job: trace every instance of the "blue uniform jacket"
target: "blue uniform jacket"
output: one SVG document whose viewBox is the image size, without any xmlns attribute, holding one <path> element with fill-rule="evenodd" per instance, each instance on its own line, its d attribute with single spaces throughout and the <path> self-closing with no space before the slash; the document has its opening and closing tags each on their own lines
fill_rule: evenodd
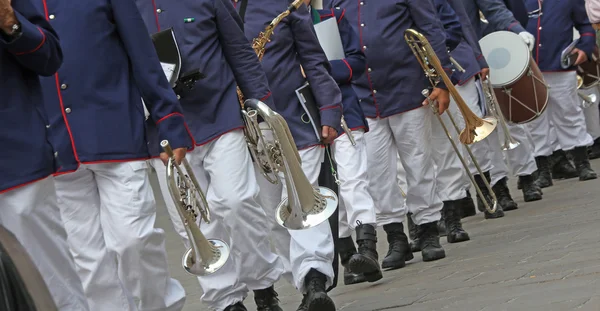
<svg viewBox="0 0 600 311">
<path fill-rule="evenodd" d="M 45 10 L 47 16 L 61 38 L 61 44 L 64 54 L 64 64 L 54 77 L 42 79 L 45 105 L 49 118 L 51 140 L 57 152 L 61 173 L 76 170 L 80 163 L 91 163 L 136 160 L 149 158 L 148 145 L 145 136 L 145 117 L 141 98 L 143 97 L 152 120 L 157 124 L 161 139 L 168 139 L 173 148 L 192 147 L 192 141 L 185 124 L 181 107 L 164 74 L 150 38 L 145 35 L 146 28 L 134 2 L 129 0 L 64 1 L 58 0 L 38 1 L 40 10 Z"/>
<path fill-rule="evenodd" d="M 243 128 L 243 122 L 240 111 L 240 106 L 235 87 L 239 85 L 245 97 L 261 99 L 271 106 L 272 102 L 267 79 L 253 50 L 243 31 L 243 23 L 229 1 L 221 0 L 187 0 L 183 1 L 159 0 L 135 0 L 150 34 L 173 27 L 180 50 L 182 61 L 182 74 L 198 68 L 207 78 L 198 81 L 193 89 L 182 94 L 181 103 L 185 112 L 185 116 L 195 140 L 196 145 L 203 145 L 230 131 Z M 154 156 L 159 150 L 151 150 Z"/>
<path fill-rule="evenodd" d="M 478 37 L 481 38 L 490 31 L 499 31 L 503 30 L 518 33 L 525 31 L 524 26 L 518 22 L 512 12 L 508 9 L 503 0 L 448 0 L 451 1 L 462 1 L 467 14 Z M 486 25 L 481 22 L 479 11 L 483 13 L 490 25 Z M 484 32 L 484 27 L 487 29 Z"/>
<path fill-rule="evenodd" d="M 526 5 L 528 12 L 532 12 L 541 8 L 542 14 L 532 14 L 526 29 L 536 37 L 536 46 L 533 52 L 533 56 L 537 63 L 541 71 L 565 71 L 560 64 L 560 59 L 562 51 L 573 41 L 573 26 L 579 31 L 581 37 L 576 47 L 584 51 L 590 59 L 596 43 L 595 38 L 595 32 L 589 21 L 586 11 L 584 0 L 554 1 L 544 1 L 543 4 L 537 0 L 527 0 Z M 566 70 L 575 70 L 574 66 Z"/>
<path fill-rule="evenodd" d="M 335 81 L 330 75 L 330 65 L 321 47 L 313 28 L 311 16 L 306 6 L 302 5 L 299 9 L 287 17 L 277 26 L 271 40 L 266 46 L 266 51 L 262 61 L 262 66 L 267 75 L 273 96 L 274 103 L 271 107 L 285 118 L 289 126 L 297 147 L 301 149 L 320 144 L 320 140 L 315 135 L 311 124 L 302 121 L 303 109 L 295 93 L 296 89 L 300 87 L 308 80 L 311 86 L 315 99 L 320 110 L 321 125 L 325 125 L 338 129 L 340 125 L 342 113 L 341 105 L 342 95 Z M 274 0 L 255 0 L 248 1 L 244 28 L 246 36 L 249 40 L 256 38 L 275 17 L 286 10 L 290 1 Z M 306 80 L 302 74 L 301 65 L 306 75 Z"/>
<path fill-rule="evenodd" d="M 515 20 L 522 26 L 527 26 L 528 20 L 529 20 L 528 13 L 525 6 L 524 0 L 504 0 L 504 4 L 508 10 L 512 13 Z M 494 25 L 488 24 L 482 24 L 483 32 L 483 36 L 484 36 L 492 32 L 497 31 L 494 27 Z"/>
<path fill-rule="evenodd" d="M 451 74 L 451 65 L 446 45 L 446 37 L 443 27 L 436 14 L 436 10 L 430 1 L 414 0 L 391 0 L 387 1 L 371 0 L 333 0 L 328 6 L 346 9 L 345 15 L 358 33 L 363 50 L 367 57 L 367 73 L 355 81 L 354 86 L 366 116 L 371 118 L 380 117 L 386 117 L 421 107 L 424 99 L 421 93 L 422 90 L 431 86 L 415 56 L 404 39 L 404 31 L 409 28 L 415 29 L 427 37 L 440 60 L 447 74 Z M 439 87 L 446 88 L 442 82 Z"/>
<path fill-rule="evenodd" d="M 366 121 L 364 113 L 359 103 L 358 98 L 352 86 L 352 81 L 358 77 L 362 76 L 366 69 L 366 59 L 364 54 L 361 49 L 358 36 L 346 19 L 344 18 L 345 10 L 339 9 L 326 9 L 318 11 L 322 22 L 335 16 L 344 48 L 346 58 L 341 60 L 334 60 L 330 61 L 331 69 L 331 75 L 336 81 L 342 93 L 342 98 L 343 114 L 348 127 L 352 130 L 363 129 L 368 132 L 368 124 Z M 340 135 L 345 133 L 339 132 Z"/>
<path fill-rule="evenodd" d="M 36 10 L 29 0 L 12 0 L 12 6 L 21 25 L 22 33 L 19 38 L 8 41 L 8 37 L 0 34 L 0 92 L 2 99 L 0 103 L 0 145 L 4 146 L 6 150 L 0 154 L 0 194 L 15 188 L 47 177 L 55 172 L 55 165 L 52 146 L 48 141 L 46 125 L 47 119 L 43 104 L 39 75 L 48 76 L 53 75 L 62 63 L 62 55 L 57 35 L 44 18 L 40 11 Z"/>
</svg>

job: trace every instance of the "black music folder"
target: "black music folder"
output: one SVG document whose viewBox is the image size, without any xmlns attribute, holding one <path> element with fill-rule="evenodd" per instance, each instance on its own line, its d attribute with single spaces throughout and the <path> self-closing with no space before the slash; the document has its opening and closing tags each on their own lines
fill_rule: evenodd
<svg viewBox="0 0 600 311">
<path fill-rule="evenodd" d="M 310 86 L 308 82 L 302 86 L 294 91 L 295 92 L 305 112 L 301 117 L 304 123 L 311 123 L 312 126 L 318 141 L 321 141 L 321 133 L 320 112 Z"/>
<path fill-rule="evenodd" d="M 174 89 L 180 76 L 182 62 L 179 48 L 172 27 L 152 35 L 152 40 L 164 72 L 170 84 Z"/>
</svg>

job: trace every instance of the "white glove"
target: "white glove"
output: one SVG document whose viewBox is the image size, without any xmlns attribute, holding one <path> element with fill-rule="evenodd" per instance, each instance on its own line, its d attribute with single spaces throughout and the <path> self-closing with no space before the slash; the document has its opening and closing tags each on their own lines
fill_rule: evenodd
<svg viewBox="0 0 600 311">
<path fill-rule="evenodd" d="M 528 46 L 531 53 L 533 50 L 535 43 L 535 37 L 531 34 L 529 32 L 523 31 L 525 32 L 521 32 L 518 34 Z"/>
</svg>

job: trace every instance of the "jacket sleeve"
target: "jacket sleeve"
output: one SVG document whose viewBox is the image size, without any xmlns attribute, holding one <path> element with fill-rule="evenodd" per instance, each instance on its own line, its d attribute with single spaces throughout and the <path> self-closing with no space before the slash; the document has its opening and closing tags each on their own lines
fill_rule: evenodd
<svg viewBox="0 0 600 311">
<path fill-rule="evenodd" d="M 462 1 L 454 0 L 445 0 L 452 8 L 460 22 L 464 38 L 471 47 L 474 53 L 474 55 L 481 69 L 482 68 L 489 68 L 487 62 L 483 56 L 479 43 L 477 34 L 471 23 L 468 15 Z"/>
<path fill-rule="evenodd" d="M 452 8 L 448 3 L 447 0 L 433 0 L 440 20 L 444 28 L 446 36 L 446 45 L 450 51 L 454 50 L 462 40 L 462 28 L 459 20 L 456 14 Z"/>
<path fill-rule="evenodd" d="M 257 57 L 249 41 L 246 37 L 243 30 L 239 25 L 243 24 L 230 1 L 214 0 L 214 3 L 217 27 L 219 31 L 219 40 L 222 46 L 226 59 L 232 70 L 237 83 L 246 99 L 253 98 L 263 101 L 270 106 L 272 106 L 272 100 L 267 78 Z"/>
<path fill-rule="evenodd" d="M 349 83 L 354 79 L 360 77 L 364 72 L 366 68 L 366 58 L 361 48 L 358 34 L 353 29 L 349 22 L 344 18 L 345 10 L 338 10 L 332 9 L 332 13 L 334 12 L 338 13 L 334 15 L 337 20 L 338 26 L 344 49 L 345 55 L 345 59 L 329 61 L 332 67 L 331 74 L 338 84 L 345 84 Z"/>
<path fill-rule="evenodd" d="M 415 0 L 409 0 L 407 1 L 412 19 L 415 23 L 418 29 L 427 39 L 438 57 L 445 72 L 450 77 L 452 73 L 451 70 L 452 67 L 446 45 L 446 36 L 442 25 L 437 17 L 435 9 L 431 1 Z M 441 81 L 437 86 L 438 87 L 446 89 L 446 85 Z"/>
<path fill-rule="evenodd" d="M 573 4 L 572 18 L 575 28 L 580 32 L 580 39 L 576 47 L 584 51 L 588 55 L 588 59 L 591 59 L 594 48 L 596 44 L 595 32 L 590 22 L 585 9 L 585 5 L 584 0 L 570 0 L 574 2 Z"/>
<path fill-rule="evenodd" d="M 14 56 L 19 63 L 26 68 L 43 76 L 51 76 L 58 70 L 62 63 L 62 53 L 58 37 L 56 33 L 40 12 L 38 12 L 29 0 L 13 0 L 12 5 L 18 20 L 21 25 L 22 33 L 18 38 L 8 41 L 6 36 L 0 36 L 0 48 L 5 49 Z"/>
<path fill-rule="evenodd" d="M 136 5 L 133 0 L 111 0 L 112 4 L 114 21 L 131 64 L 134 79 L 150 114 L 150 118 L 156 123 L 159 135 L 159 140 L 167 139 L 173 149 L 185 147 L 193 147 L 193 140 L 185 122 L 182 109 L 175 94 L 171 88 L 163 71 L 150 37 L 145 25 Z"/>
<path fill-rule="evenodd" d="M 295 48 L 298 54 L 300 61 L 319 107 L 322 126 L 329 126 L 335 128 L 339 128 L 342 114 L 341 104 L 342 100 L 341 92 L 335 81 L 329 73 L 330 67 L 329 63 L 320 45 L 313 27 L 311 17 L 305 5 L 302 5 L 299 9 L 290 15 L 290 24 L 295 43 Z"/>
<path fill-rule="evenodd" d="M 526 30 L 523 27 L 527 25 L 521 25 L 515 18 L 512 12 L 506 7 L 505 3 L 501 0 L 476 0 L 479 8 L 486 18 L 490 24 L 490 27 L 495 30 L 502 30 L 511 31 L 517 34 Z"/>
</svg>

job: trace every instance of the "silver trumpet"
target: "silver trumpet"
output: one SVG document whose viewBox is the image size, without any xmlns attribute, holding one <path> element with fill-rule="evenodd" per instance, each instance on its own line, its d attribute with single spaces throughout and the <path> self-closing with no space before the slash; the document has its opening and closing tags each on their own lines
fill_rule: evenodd
<svg viewBox="0 0 600 311">
<path fill-rule="evenodd" d="M 169 190 L 190 241 L 191 247 L 184 254 L 182 260 L 182 266 L 189 273 L 196 276 L 202 276 L 214 273 L 222 267 L 227 261 L 230 251 L 229 246 L 223 241 L 216 239 L 207 240 L 201 231 L 197 222 L 197 217 L 199 214 L 206 223 L 210 223 L 210 213 L 205 196 L 200 187 L 191 167 L 186 159 L 182 159 L 182 163 L 185 169 L 185 174 L 180 166 L 176 163 L 174 154 L 172 148 L 167 140 L 162 140 L 161 146 L 169 157 L 166 172 L 166 176 Z"/>
<path fill-rule="evenodd" d="M 348 137 L 352 145 L 352 146 L 356 146 L 356 142 L 353 135 L 351 130 L 348 126 L 346 122 L 344 117 L 342 115 L 341 122 L 341 126 L 344 131 Z"/>
<path fill-rule="evenodd" d="M 485 80 L 481 79 L 484 95 L 485 93 L 486 100 L 485 100 L 487 109 L 491 112 L 492 116 L 498 120 L 502 127 L 504 134 L 504 140 L 502 146 L 503 150 L 511 150 L 517 148 L 520 144 L 519 142 L 514 140 L 510 134 L 507 124 L 507 122 L 503 115 L 502 111 L 499 109 L 499 105 L 493 88 L 490 81 L 489 76 Z"/>
<path fill-rule="evenodd" d="M 338 197 L 332 190 L 324 187 L 313 187 L 301 168 L 301 159 L 288 126 L 284 118 L 276 112 L 271 109 L 264 103 L 256 99 L 247 99 L 244 104 L 245 110 L 241 110 L 246 124 L 245 133 L 248 146 L 254 160 L 261 170 L 262 175 L 273 184 L 279 183 L 279 173 L 283 174 L 287 191 L 287 197 L 276 208 L 276 221 L 282 226 L 288 229 L 297 230 L 311 228 L 327 220 L 336 210 L 338 203 Z M 261 130 L 258 120 L 259 115 L 269 127 Z M 266 138 L 263 131 L 271 131 L 273 135 L 272 141 Z"/>
</svg>

